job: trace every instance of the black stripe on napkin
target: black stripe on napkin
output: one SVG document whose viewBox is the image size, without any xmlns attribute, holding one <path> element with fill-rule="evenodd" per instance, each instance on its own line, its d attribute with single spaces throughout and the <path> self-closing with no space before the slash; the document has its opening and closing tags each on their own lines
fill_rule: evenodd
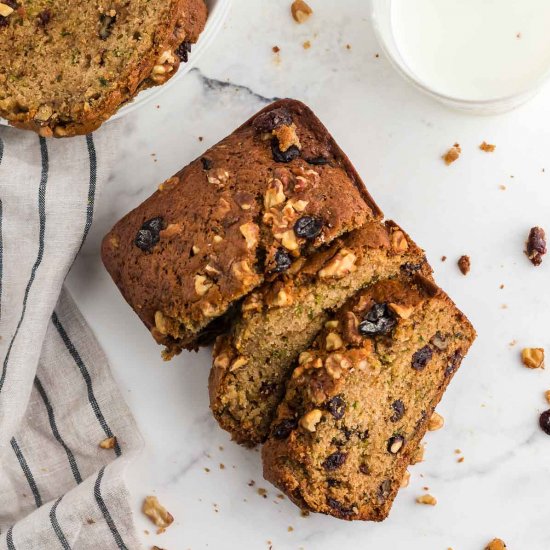
<svg viewBox="0 0 550 550">
<path fill-rule="evenodd" d="M 9 550 L 16 550 L 15 546 L 13 542 L 13 536 L 12 531 L 13 533 L 13 527 L 10 527 L 8 531 L 6 536 L 7 548 Z"/>
<path fill-rule="evenodd" d="M 107 437 L 115 437 L 109 426 L 102 413 L 94 393 L 92 381 L 88 370 L 61 323 L 55 311 L 54 311 L 51 318 L 53 323 L 65 345 L 80 371 L 87 387 L 88 399 L 96 417 Z M 117 440 L 115 440 L 115 445 L 114 450 L 117 457 L 122 454 L 121 449 Z"/>
<path fill-rule="evenodd" d="M 104 473 L 105 465 L 99 472 L 94 488 L 94 496 L 97 503 L 119 549 L 122 550 L 128 550 L 120 534 L 117 529 L 104 501 L 101 494 L 101 483 Z"/>
<path fill-rule="evenodd" d="M 92 134 L 86 135 L 86 140 L 90 164 L 89 183 L 86 214 L 86 219 L 83 236 L 80 247 L 84 244 L 85 241 L 93 221 L 95 198 L 97 178 L 97 159 L 95 147 Z"/>
<path fill-rule="evenodd" d="M 42 499 L 39 491 L 31 471 L 17 443 L 15 438 L 12 438 L 10 442 L 13 450 L 23 471 L 29 485 L 33 494 L 35 501 L 37 509 L 42 505 Z"/>
<path fill-rule="evenodd" d="M 2 291 L 3 269 L 3 247 L 2 226 L 2 222 L 3 210 L 2 201 L 0 198 L 0 318 L 1 320 L 2 300 Z M 4 145 L 2 139 L 0 139 L 0 166 L 2 162 L 4 149 Z"/>
<path fill-rule="evenodd" d="M 51 524 L 54 531 L 63 549 L 64 550 L 72 550 L 61 528 L 57 519 L 56 512 L 57 508 L 63 497 L 59 497 L 53 505 L 50 511 L 49 515 Z"/>
<path fill-rule="evenodd" d="M 42 165 L 38 197 L 39 221 L 40 225 L 39 230 L 39 247 L 37 257 L 31 271 L 31 275 L 27 284 L 24 295 L 21 315 L 15 331 L 10 342 L 4 361 L 3 366 L 2 373 L 0 377 L 0 393 L 2 392 L 3 386 L 5 381 L 9 359 L 13 345 L 24 319 L 26 310 L 28 297 L 32 286 L 35 279 L 38 268 L 41 264 L 44 252 L 44 241 L 46 218 L 45 202 L 49 168 L 49 160 L 47 146 L 45 138 L 39 137 Z"/>
<path fill-rule="evenodd" d="M 65 450 L 74 478 L 79 485 L 82 481 L 82 478 L 74 455 L 61 436 L 59 432 L 55 418 L 54 411 L 42 384 L 37 376 L 35 379 L 35 385 L 44 403 L 52 432 L 55 438 L 63 448 Z"/>
</svg>

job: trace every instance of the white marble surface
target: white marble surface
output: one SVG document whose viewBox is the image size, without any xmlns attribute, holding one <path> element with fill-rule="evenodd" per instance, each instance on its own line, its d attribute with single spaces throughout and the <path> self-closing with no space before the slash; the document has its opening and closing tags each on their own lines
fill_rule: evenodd
<svg viewBox="0 0 550 550">
<path fill-rule="evenodd" d="M 550 230 L 550 86 L 518 111 L 496 117 L 473 117 L 449 111 L 419 94 L 397 76 L 379 52 L 369 25 L 367 3 L 362 0 L 310 0 L 316 12 L 308 23 L 298 27 L 288 16 L 289 0 L 236 0 L 222 33 L 190 74 L 155 101 L 124 120 L 118 163 L 98 205 L 94 228 L 68 279 L 69 287 L 112 362 L 112 367 L 146 439 L 147 451 L 128 473 L 140 531 L 153 528 L 137 511 L 144 494 L 157 494 L 177 519 L 165 535 L 142 535 L 147 549 L 156 544 L 168 550 L 201 549 L 286 549 L 329 550 L 340 549 L 481 550 L 494 535 L 504 539 L 511 550 L 548 550 L 550 546 L 550 438 L 538 428 L 538 414 L 547 407 L 542 393 L 550 387 L 550 372 L 523 369 L 518 358 L 520 347 L 550 345 L 550 258 L 536 269 L 523 256 L 523 242 L 531 225 L 540 224 Z M 101 265 L 98 245 L 103 234 L 121 216 L 153 192 L 157 184 L 228 133 L 272 97 L 290 96 L 305 100 L 320 116 L 352 159 L 386 215 L 399 221 L 426 250 L 440 283 L 470 317 L 479 332 L 478 339 L 438 409 L 446 419 L 445 429 L 427 435 L 426 461 L 413 467 L 410 487 L 400 492 L 389 519 L 382 524 L 348 523 L 318 515 L 303 518 L 290 501 L 277 499 L 277 491 L 262 480 L 259 454 L 234 445 L 209 415 L 207 396 L 209 353 L 183 354 L 167 365 L 160 360 L 159 349 L 122 299 Z M 449 168 L 439 156 L 457 140 L 462 146 L 463 156 Z M 459 273 L 455 262 L 463 252 L 472 256 L 472 271 L 466 278 Z M 435 508 L 415 504 L 425 485 L 439 501 Z M 482 153 L 477 147 L 482 140 L 498 144 L 494 154 Z M 464 463 L 457 463 L 456 448 L 463 450 Z M 259 487 L 267 488 L 267 499 L 256 493 Z M 303 41 L 311 39 L 311 49 L 303 50 Z M 282 49 L 278 56 L 270 50 L 276 44 Z"/>
</svg>

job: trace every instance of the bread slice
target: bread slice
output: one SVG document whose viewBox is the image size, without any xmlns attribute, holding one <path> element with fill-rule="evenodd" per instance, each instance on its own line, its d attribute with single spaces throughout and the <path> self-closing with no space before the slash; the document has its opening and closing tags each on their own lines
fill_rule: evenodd
<svg viewBox="0 0 550 550">
<path fill-rule="evenodd" d="M 380 218 L 381 214 L 349 161 L 314 114 L 302 103 L 292 100 L 281 100 L 267 107 L 226 138 L 160 186 L 158 191 L 115 225 L 103 241 L 102 256 L 106 267 L 126 299 L 150 330 L 157 341 L 166 346 L 165 358 L 169 358 L 183 348 L 193 349 L 221 330 L 232 306 L 267 279 L 271 280 L 290 270 L 301 258 L 326 245 L 342 234 Z"/>
<path fill-rule="evenodd" d="M 143 88 L 164 83 L 176 72 L 181 61 L 186 59 L 191 44 L 196 41 L 205 24 L 207 13 L 205 0 L 96 0 L 83 2 L 52 0 L 0 0 L 0 115 L 15 126 L 36 131 L 43 136 L 63 137 L 92 132 Z"/>
<path fill-rule="evenodd" d="M 249 447 L 266 440 L 277 406 L 284 394 L 284 387 L 299 353 L 308 347 L 331 314 L 359 289 L 378 280 L 395 277 L 402 273 L 422 272 L 427 276 L 431 276 L 431 269 L 427 263 L 423 252 L 394 222 L 370 222 L 363 227 L 339 239 L 324 251 L 318 253 L 280 281 L 266 285 L 246 298 L 229 334 L 219 337 L 214 350 L 214 359 L 209 381 L 210 404 L 214 415 L 222 428 L 230 432 L 234 440 Z"/>
<path fill-rule="evenodd" d="M 429 280 L 417 275 L 413 281 L 405 278 L 382 281 L 357 293 L 325 326 L 309 350 L 301 354 L 272 427 L 270 436 L 263 448 L 264 476 L 282 490 L 301 508 L 349 520 L 383 520 L 388 514 L 409 463 L 427 429 L 427 424 L 443 393 L 475 337 L 474 328 L 448 297 Z"/>
</svg>

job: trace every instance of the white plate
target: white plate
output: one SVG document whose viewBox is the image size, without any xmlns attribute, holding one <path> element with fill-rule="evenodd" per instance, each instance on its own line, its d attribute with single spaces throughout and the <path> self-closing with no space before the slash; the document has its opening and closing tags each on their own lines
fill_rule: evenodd
<svg viewBox="0 0 550 550">
<path fill-rule="evenodd" d="M 206 0 L 208 7 L 209 13 L 205 28 L 201 34 L 197 43 L 193 45 L 189 58 L 188 63 L 181 63 L 176 75 L 171 78 L 166 84 L 154 87 L 139 93 L 137 97 L 118 111 L 107 122 L 120 118 L 127 115 L 156 97 L 165 90 L 175 84 L 189 72 L 201 55 L 208 47 L 220 30 L 228 13 L 231 4 L 231 0 Z M 4 119 L 0 118 L 0 125 L 8 125 L 8 122 Z"/>
</svg>

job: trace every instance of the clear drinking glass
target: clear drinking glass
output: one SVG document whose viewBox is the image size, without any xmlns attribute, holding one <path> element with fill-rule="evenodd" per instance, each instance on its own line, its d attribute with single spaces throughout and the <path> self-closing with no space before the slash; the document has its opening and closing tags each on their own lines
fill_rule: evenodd
<svg viewBox="0 0 550 550">
<path fill-rule="evenodd" d="M 370 9 L 371 19 L 374 31 L 382 50 L 399 74 L 421 91 L 449 107 L 474 114 L 495 114 L 504 112 L 514 109 L 534 96 L 539 90 L 542 85 L 550 76 L 550 70 L 537 80 L 528 88 L 518 93 L 481 100 L 466 99 L 440 93 L 418 78 L 408 66 L 399 49 L 394 35 L 392 23 L 392 0 L 370 0 Z"/>
</svg>

